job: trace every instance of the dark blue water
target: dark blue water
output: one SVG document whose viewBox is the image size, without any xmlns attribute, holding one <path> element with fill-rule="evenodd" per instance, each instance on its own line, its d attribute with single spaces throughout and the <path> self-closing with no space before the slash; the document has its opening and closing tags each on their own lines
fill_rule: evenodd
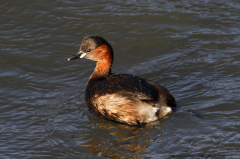
<svg viewBox="0 0 240 159">
<path fill-rule="evenodd" d="M 42 1 L 1 1 L 0 6 L 0 107 L 0 158 L 181 158 L 201 158 L 201 156 L 217 158 L 238 158 L 240 153 L 239 99 L 240 93 L 240 2 L 234 1 L 136 1 L 72 1 L 68 0 Z M 146 125 L 142 127 L 133 127 L 101 119 L 89 113 L 83 99 L 85 85 L 95 66 L 95 62 L 89 61 L 84 59 L 72 61 L 66 59 L 78 51 L 81 40 L 85 35 L 99 35 L 107 39 L 114 49 L 115 57 L 112 72 L 117 73 L 124 73 L 135 74 L 143 78 L 152 80 L 168 88 L 176 99 L 180 109 L 166 118 Z M 201 119 L 192 112 L 201 114 Z"/>
</svg>

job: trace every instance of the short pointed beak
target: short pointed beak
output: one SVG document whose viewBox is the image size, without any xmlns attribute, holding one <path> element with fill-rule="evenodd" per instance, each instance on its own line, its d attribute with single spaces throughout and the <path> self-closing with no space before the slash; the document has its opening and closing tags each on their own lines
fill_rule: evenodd
<svg viewBox="0 0 240 159">
<path fill-rule="evenodd" d="M 83 52 L 77 52 L 76 54 L 69 58 L 67 59 L 70 60 L 74 60 L 80 58 L 82 58 L 87 54 Z"/>
</svg>

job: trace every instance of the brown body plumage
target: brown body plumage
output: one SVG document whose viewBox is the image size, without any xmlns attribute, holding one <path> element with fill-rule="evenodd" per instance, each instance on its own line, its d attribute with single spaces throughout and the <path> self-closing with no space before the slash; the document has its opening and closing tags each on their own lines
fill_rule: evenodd
<svg viewBox="0 0 240 159">
<path fill-rule="evenodd" d="M 84 99 L 90 111 L 94 114 L 100 117 L 122 123 L 132 125 L 137 125 L 151 122 L 163 117 L 167 114 L 172 112 L 172 107 L 176 107 L 176 103 L 174 98 L 168 90 L 162 86 L 148 80 L 146 80 L 134 75 L 124 74 L 115 74 L 111 73 L 111 67 L 113 60 L 113 49 L 107 41 L 101 37 L 97 36 L 86 36 L 83 40 L 81 44 L 79 52 L 72 57 L 67 60 L 71 60 L 81 58 L 85 58 L 98 62 L 93 73 L 89 79 L 85 90 L 85 94 Z"/>
</svg>

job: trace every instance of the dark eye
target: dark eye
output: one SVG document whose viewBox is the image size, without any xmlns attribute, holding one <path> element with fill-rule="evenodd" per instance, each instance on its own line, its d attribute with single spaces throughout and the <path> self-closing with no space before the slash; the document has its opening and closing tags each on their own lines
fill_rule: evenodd
<svg viewBox="0 0 240 159">
<path fill-rule="evenodd" d="M 92 49 L 87 49 L 86 52 L 90 52 L 91 50 Z"/>
</svg>

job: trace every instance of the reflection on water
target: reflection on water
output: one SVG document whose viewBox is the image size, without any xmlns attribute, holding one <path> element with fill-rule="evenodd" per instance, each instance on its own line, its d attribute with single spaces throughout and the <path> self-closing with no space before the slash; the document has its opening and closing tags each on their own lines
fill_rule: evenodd
<svg viewBox="0 0 240 159">
<path fill-rule="evenodd" d="M 79 138 L 83 142 L 82 145 L 84 147 L 95 155 L 97 156 L 115 158 L 139 158 L 146 157 L 146 154 L 151 153 L 149 147 L 153 141 L 154 142 L 160 144 L 162 140 L 161 136 L 164 132 L 161 132 L 161 126 L 163 126 L 162 122 L 164 122 L 169 116 L 165 118 L 158 121 L 152 122 L 152 123 L 140 126 L 130 126 L 117 123 L 105 122 L 96 123 L 96 121 L 92 121 L 95 126 L 96 132 L 92 132 L 85 134 L 82 132 L 75 133 L 77 134 L 72 137 L 75 139 Z"/>
</svg>

